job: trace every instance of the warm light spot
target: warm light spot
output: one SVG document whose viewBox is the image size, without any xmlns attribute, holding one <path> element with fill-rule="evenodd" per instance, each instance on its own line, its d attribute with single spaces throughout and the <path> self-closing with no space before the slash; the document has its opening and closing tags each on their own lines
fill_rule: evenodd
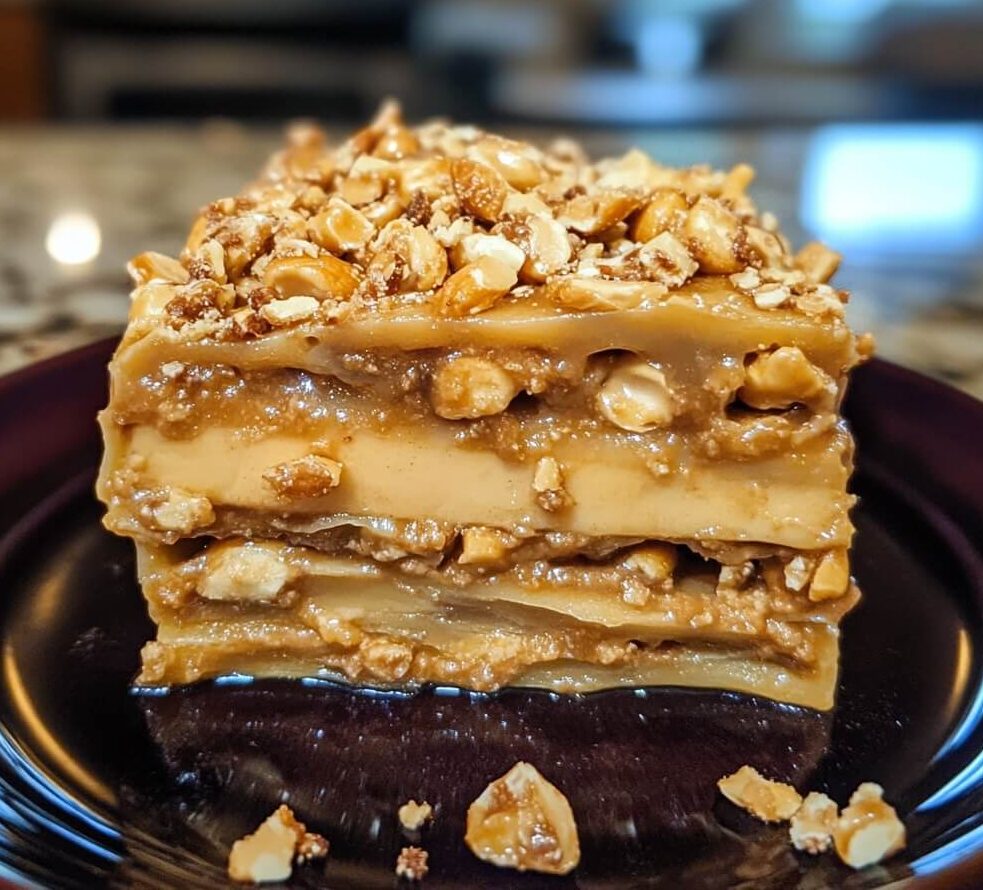
<svg viewBox="0 0 983 890">
<path fill-rule="evenodd" d="M 64 265 L 77 265 L 90 262 L 98 256 L 101 248 L 101 232 L 97 221 L 91 214 L 84 212 L 67 212 L 55 217 L 48 230 L 45 242 L 46 250 L 53 260 Z"/>
</svg>

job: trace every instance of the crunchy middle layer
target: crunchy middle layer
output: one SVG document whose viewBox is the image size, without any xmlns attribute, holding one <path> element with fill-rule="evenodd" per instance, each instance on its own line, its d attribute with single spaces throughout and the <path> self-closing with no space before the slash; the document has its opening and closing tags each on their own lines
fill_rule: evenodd
<svg viewBox="0 0 983 890">
<path fill-rule="evenodd" d="M 441 558 L 401 558 L 385 562 L 349 553 L 328 554 L 275 541 L 234 539 L 207 543 L 195 553 L 191 541 L 173 548 L 140 547 L 140 575 L 155 620 L 171 624 L 216 622 L 248 616 L 272 619 L 288 615 L 319 630 L 328 642 L 358 643 L 362 632 L 426 634 L 455 621 L 537 630 L 552 630 L 585 626 L 616 632 L 624 641 L 665 639 L 734 642 L 749 639 L 770 646 L 773 652 L 805 664 L 814 658 L 801 632 L 802 625 L 835 624 L 854 603 L 845 552 L 751 559 L 726 567 L 675 545 L 653 542 L 621 547 L 590 559 L 574 554 L 548 560 L 533 553 L 520 562 L 495 561 L 487 540 L 472 541 L 466 533 L 460 548 Z M 482 538 L 494 531 L 484 528 Z"/>
</svg>

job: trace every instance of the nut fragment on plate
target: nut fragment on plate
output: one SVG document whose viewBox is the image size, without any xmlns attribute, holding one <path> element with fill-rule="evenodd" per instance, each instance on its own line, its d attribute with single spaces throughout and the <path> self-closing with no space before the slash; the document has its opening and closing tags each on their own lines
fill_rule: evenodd
<svg viewBox="0 0 983 890">
<path fill-rule="evenodd" d="M 844 863 L 855 869 L 879 862 L 903 848 L 906 842 L 906 831 L 894 808 L 883 800 L 883 789 L 879 784 L 867 782 L 860 785 L 851 797 L 848 805 L 841 813 L 832 832 L 837 853 Z"/>
<path fill-rule="evenodd" d="M 719 780 L 717 784 L 722 794 L 729 800 L 763 821 L 772 822 L 789 820 L 801 806 L 802 799 L 798 792 L 790 785 L 770 780 L 761 775 L 753 766 L 745 765 L 734 773 Z"/>
<path fill-rule="evenodd" d="M 836 827 L 838 816 L 838 808 L 835 802 L 825 794 L 817 792 L 810 792 L 803 801 L 798 811 L 792 816 L 789 833 L 793 846 L 797 849 L 814 855 L 828 850 L 832 842 L 832 834 Z"/>
<path fill-rule="evenodd" d="M 497 866 L 560 875 L 569 873 L 580 861 L 580 846 L 574 814 L 565 796 L 530 764 L 518 761 L 506 774 L 489 784 L 468 810 L 465 841 L 476 857 Z"/>
<path fill-rule="evenodd" d="M 319 834 L 312 832 L 306 831 L 297 846 L 295 857 L 296 865 L 304 864 L 327 857 L 330 850 L 330 845 L 326 838 Z"/>
<path fill-rule="evenodd" d="M 231 849 L 228 862 L 228 875 L 235 881 L 257 883 L 285 881 L 290 877 L 295 856 L 300 863 L 327 856 L 329 843 L 321 836 L 307 831 L 305 825 L 297 820 L 289 807 L 281 805 L 251 834 L 235 842 Z"/>
<path fill-rule="evenodd" d="M 429 871 L 427 851 L 414 846 L 402 848 L 396 862 L 395 873 L 398 877 L 411 881 L 421 881 Z"/>
<path fill-rule="evenodd" d="M 425 801 L 420 804 L 411 799 L 400 807 L 398 811 L 398 817 L 403 828 L 409 831 L 416 831 L 433 818 L 433 810 L 431 805 Z"/>
<path fill-rule="evenodd" d="M 852 868 L 858 869 L 877 863 L 904 848 L 906 841 L 906 829 L 893 807 L 883 800 L 883 788 L 875 783 L 862 783 L 850 798 L 849 805 L 838 814 L 836 803 L 824 793 L 810 792 L 803 800 L 791 786 L 765 779 L 752 767 L 745 765 L 735 773 L 718 781 L 718 787 L 724 796 L 766 822 L 790 820 L 789 835 L 795 849 L 815 855 L 826 851 L 833 845 L 840 859 Z"/>
</svg>

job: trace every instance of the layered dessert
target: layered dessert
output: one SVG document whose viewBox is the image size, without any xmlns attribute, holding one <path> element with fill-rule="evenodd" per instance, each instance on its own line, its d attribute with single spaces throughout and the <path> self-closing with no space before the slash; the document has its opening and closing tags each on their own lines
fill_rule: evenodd
<svg viewBox="0 0 983 890">
<path fill-rule="evenodd" d="M 100 418 L 107 446 L 98 484 L 109 528 L 136 541 L 140 581 L 159 635 L 144 648 L 140 684 L 183 683 L 218 675 L 325 676 L 384 687 L 436 682 L 486 691 L 513 684 L 565 691 L 666 684 L 739 690 L 821 709 L 831 707 L 837 670 L 839 621 L 858 599 L 849 571 L 852 439 L 838 411 L 848 373 L 870 349 L 842 320 L 847 295 L 828 284 L 839 257 L 817 243 L 793 252 L 770 213 L 759 214 L 746 192 L 752 169 L 666 168 L 638 150 L 593 163 L 570 141 L 543 148 L 440 121 L 410 128 L 388 104 L 368 126 L 334 147 L 316 127 L 296 127 L 256 183 L 204 208 L 179 258 L 143 253 L 129 265 L 135 285 L 129 325 L 111 365 L 111 400 Z"/>
</svg>

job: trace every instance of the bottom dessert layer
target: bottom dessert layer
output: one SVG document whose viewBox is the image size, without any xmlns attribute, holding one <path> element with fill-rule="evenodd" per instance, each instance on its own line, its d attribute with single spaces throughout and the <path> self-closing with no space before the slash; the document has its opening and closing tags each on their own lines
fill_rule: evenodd
<svg viewBox="0 0 983 890">
<path fill-rule="evenodd" d="M 138 546 L 141 581 L 158 628 L 158 640 L 145 646 L 140 685 L 183 683 L 228 674 L 276 677 L 327 677 L 383 687 L 411 686 L 429 682 L 489 691 L 505 686 L 541 687 L 563 692 L 586 692 L 610 687 L 671 685 L 730 689 L 820 709 L 832 706 L 837 671 L 839 618 L 857 601 L 855 589 L 836 599 L 812 603 L 804 593 L 787 590 L 774 573 L 759 569 L 739 587 L 724 586 L 720 567 L 708 560 L 683 561 L 670 580 L 650 587 L 627 588 L 611 582 L 612 566 L 602 563 L 546 564 L 525 573 L 509 572 L 457 584 L 436 572 L 411 573 L 353 555 L 330 555 L 280 542 L 239 540 L 167 547 Z"/>
</svg>

